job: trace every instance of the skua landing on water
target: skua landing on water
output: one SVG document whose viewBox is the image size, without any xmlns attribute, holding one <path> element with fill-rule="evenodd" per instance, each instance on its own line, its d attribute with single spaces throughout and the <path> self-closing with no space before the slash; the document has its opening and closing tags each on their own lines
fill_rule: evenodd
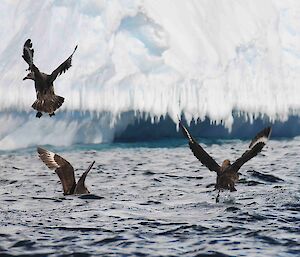
<svg viewBox="0 0 300 257">
<path fill-rule="evenodd" d="M 232 191 L 237 191 L 234 184 L 238 181 L 239 177 L 238 172 L 242 165 L 254 157 L 260 152 L 265 145 L 270 136 L 271 132 L 271 127 L 266 127 L 255 136 L 249 145 L 249 149 L 244 152 L 241 157 L 231 164 L 230 160 L 225 159 L 220 167 L 216 162 L 197 142 L 190 133 L 188 129 L 183 125 L 181 120 L 179 120 L 179 124 L 184 135 L 189 141 L 189 146 L 195 157 L 204 165 L 211 171 L 215 171 L 217 174 L 215 189 L 219 191 L 216 200 L 217 203 L 219 200 L 220 191 L 224 189 Z"/>
</svg>

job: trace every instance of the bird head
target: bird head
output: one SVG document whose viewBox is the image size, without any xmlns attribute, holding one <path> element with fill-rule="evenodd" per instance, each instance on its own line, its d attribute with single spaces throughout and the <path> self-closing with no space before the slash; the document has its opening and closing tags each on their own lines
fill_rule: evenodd
<svg viewBox="0 0 300 257">
<path fill-rule="evenodd" d="M 23 78 L 23 80 L 30 79 L 35 80 L 35 77 L 33 72 L 29 72 L 31 73 L 28 73 L 26 77 Z"/>
<path fill-rule="evenodd" d="M 225 159 L 222 164 L 221 168 L 223 171 L 228 167 L 231 165 L 230 160 L 226 159 Z"/>
</svg>

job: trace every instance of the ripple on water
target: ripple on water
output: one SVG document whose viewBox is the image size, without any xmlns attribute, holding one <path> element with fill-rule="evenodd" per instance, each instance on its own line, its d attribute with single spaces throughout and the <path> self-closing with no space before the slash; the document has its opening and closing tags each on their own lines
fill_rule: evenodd
<svg viewBox="0 0 300 257">
<path fill-rule="evenodd" d="M 215 203 L 216 191 L 214 191 L 215 173 L 210 172 L 197 161 L 186 146 L 174 148 L 111 148 L 100 151 L 83 151 L 75 149 L 63 153 L 73 165 L 82 169 L 93 159 L 97 162 L 87 178 L 86 183 L 92 194 L 77 196 L 63 196 L 62 189 L 56 174 L 44 167 L 34 153 L 21 152 L 15 155 L 0 155 L 2 168 L 0 175 L 0 255 L 5 256 L 29 255 L 34 256 L 110 256 L 283 256 L 298 256 L 299 250 L 300 199 L 299 182 L 300 162 L 295 161 L 298 155 L 285 155 L 292 145 L 295 153 L 300 153 L 300 144 L 288 141 L 281 141 L 280 146 L 286 144 L 290 147 L 281 148 L 283 153 L 259 155 L 240 169 L 240 182 L 235 193 L 221 192 L 220 203 Z M 229 155 L 235 156 L 240 153 L 240 149 L 247 148 L 247 143 L 236 141 L 229 144 L 207 146 L 208 151 L 224 160 Z M 278 163 L 293 163 L 293 167 L 278 168 Z"/>
<path fill-rule="evenodd" d="M 279 182 L 285 181 L 284 180 L 280 178 L 273 175 L 268 174 L 264 174 L 254 170 L 250 170 L 252 171 L 246 171 L 249 173 L 254 177 L 266 182 L 272 182 L 270 183 Z"/>
</svg>

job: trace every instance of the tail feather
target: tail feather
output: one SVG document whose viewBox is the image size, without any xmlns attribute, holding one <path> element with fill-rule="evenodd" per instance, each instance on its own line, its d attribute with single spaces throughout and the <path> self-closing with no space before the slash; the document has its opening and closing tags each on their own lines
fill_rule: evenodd
<svg viewBox="0 0 300 257">
<path fill-rule="evenodd" d="M 45 97 L 37 99 L 32 105 L 32 108 L 40 112 L 50 113 L 48 114 L 50 114 L 54 112 L 63 104 L 64 100 L 64 98 L 60 96 L 56 95 L 52 94 L 54 95 L 48 95 Z"/>
</svg>

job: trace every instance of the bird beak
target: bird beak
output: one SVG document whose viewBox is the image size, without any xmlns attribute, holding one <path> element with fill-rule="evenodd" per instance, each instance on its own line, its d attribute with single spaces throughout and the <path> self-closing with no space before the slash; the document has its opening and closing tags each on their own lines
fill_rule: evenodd
<svg viewBox="0 0 300 257">
<path fill-rule="evenodd" d="M 28 73 L 26 77 L 23 78 L 23 81 L 27 79 L 31 79 L 34 80 L 34 74 L 35 73 L 32 72 Z"/>
</svg>

